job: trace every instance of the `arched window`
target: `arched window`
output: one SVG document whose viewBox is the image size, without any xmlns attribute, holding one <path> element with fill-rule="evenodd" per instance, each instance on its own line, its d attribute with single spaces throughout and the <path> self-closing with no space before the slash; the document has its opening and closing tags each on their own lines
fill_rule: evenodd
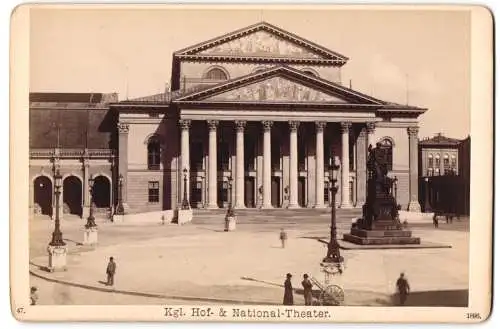
<svg viewBox="0 0 500 329">
<path fill-rule="evenodd" d="M 228 78 L 228 76 L 224 70 L 220 68 L 216 67 L 214 67 L 205 73 L 205 79 L 214 80 L 227 80 Z"/>
<path fill-rule="evenodd" d="M 455 155 L 452 155 L 451 158 L 451 164 L 452 170 L 454 174 L 457 174 L 458 170 L 457 169 L 457 160 Z"/>
<path fill-rule="evenodd" d="M 448 154 L 445 154 L 443 158 L 443 163 L 445 172 L 449 170 L 450 169 L 450 165 L 449 156 Z"/>
<path fill-rule="evenodd" d="M 160 168 L 161 150 L 160 146 L 160 142 L 156 137 L 152 137 L 148 142 L 147 150 L 148 152 L 148 170 L 159 170 Z"/>
<path fill-rule="evenodd" d="M 381 147 L 381 148 L 385 150 L 386 154 L 387 164 L 387 170 L 389 171 L 393 170 L 393 145 L 392 141 L 388 138 L 384 138 L 384 139 L 380 141 Z"/>
<path fill-rule="evenodd" d="M 440 160 L 441 162 L 440 156 L 438 153 L 435 157 L 435 168 L 436 166 L 438 170 L 440 167 Z"/>
<path fill-rule="evenodd" d="M 428 157 L 428 163 L 427 167 L 429 168 L 433 168 L 434 163 L 433 154 L 429 154 Z"/>
<path fill-rule="evenodd" d="M 310 69 L 303 69 L 302 72 L 306 74 L 314 77 L 318 77 L 318 74 L 314 71 Z"/>
</svg>

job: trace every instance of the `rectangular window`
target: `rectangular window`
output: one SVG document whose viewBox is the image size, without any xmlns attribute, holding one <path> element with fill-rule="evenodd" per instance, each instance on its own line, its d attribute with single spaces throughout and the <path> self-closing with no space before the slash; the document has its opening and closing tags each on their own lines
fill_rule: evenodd
<svg viewBox="0 0 500 329">
<path fill-rule="evenodd" d="M 148 202 L 151 203 L 158 203 L 159 201 L 159 182 L 157 181 L 149 181 L 148 184 Z"/>
<path fill-rule="evenodd" d="M 324 200 L 325 204 L 329 204 L 330 202 L 330 191 L 329 184 L 331 183 L 325 182 L 324 195 Z"/>
<path fill-rule="evenodd" d="M 443 160 L 443 164 L 445 169 L 449 169 L 450 165 L 449 167 L 449 160 L 448 158 L 444 158 Z"/>
</svg>

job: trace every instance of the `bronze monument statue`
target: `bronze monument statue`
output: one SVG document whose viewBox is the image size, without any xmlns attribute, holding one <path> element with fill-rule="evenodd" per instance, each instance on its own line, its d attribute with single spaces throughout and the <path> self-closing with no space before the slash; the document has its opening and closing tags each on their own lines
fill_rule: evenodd
<svg viewBox="0 0 500 329">
<path fill-rule="evenodd" d="M 366 202 L 363 206 L 363 216 L 352 226 L 350 234 L 344 234 L 344 240 L 358 244 L 420 244 L 420 238 L 412 237 L 411 232 L 403 229 L 399 219 L 398 211 L 400 208 L 397 203 L 391 192 L 394 180 L 388 176 L 388 156 L 386 150 L 382 148 L 379 142 L 374 149 L 371 145 L 368 148 L 367 173 L 367 195 Z"/>
</svg>

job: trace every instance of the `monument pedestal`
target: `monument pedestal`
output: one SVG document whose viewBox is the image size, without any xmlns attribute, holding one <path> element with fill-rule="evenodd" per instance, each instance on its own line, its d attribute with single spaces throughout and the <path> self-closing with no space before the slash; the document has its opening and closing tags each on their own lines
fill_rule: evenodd
<svg viewBox="0 0 500 329">
<path fill-rule="evenodd" d="M 50 246 L 49 244 L 48 248 L 49 256 L 49 263 L 47 268 L 51 272 L 61 271 L 65 271 L 66 269 L 67 261 L 66 263 L 67 247 L 65 246 Z"/>
<path fill-rule="evenodd" d="M 371 230 L 352 228 L 350 233 L 343 235 L 343 240 L 353 243 L 363 245 L 397 245 L 420 244 L 420 237 L 412 237 L 412 232 L 407 230 L 398 229 L 386 230 Z"/>
<path fill-rule="evenodd" d="M 93 245 L 97 244 L 98 240 L 98 231 L 97 227 L 92 227 L 90 228 L 86 228 L 84 231 L 84 235 L 83 244 L 86 245 Z"/>
</svg>

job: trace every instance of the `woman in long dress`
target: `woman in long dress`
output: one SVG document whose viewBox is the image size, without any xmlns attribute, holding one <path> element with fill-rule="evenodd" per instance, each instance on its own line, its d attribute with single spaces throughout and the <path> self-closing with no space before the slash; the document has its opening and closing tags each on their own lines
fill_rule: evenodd
<svg viewBox="0 0 500 329">
<path fill-rule="evenodd" d="M 284 292 L 283 305 L 294 305 L 293 298 L 293 288 L 291 282 L 292 275 L 289 272 L 286 276 L 286 279 L 284 283 L 285 290 Z"/>
</svg>

